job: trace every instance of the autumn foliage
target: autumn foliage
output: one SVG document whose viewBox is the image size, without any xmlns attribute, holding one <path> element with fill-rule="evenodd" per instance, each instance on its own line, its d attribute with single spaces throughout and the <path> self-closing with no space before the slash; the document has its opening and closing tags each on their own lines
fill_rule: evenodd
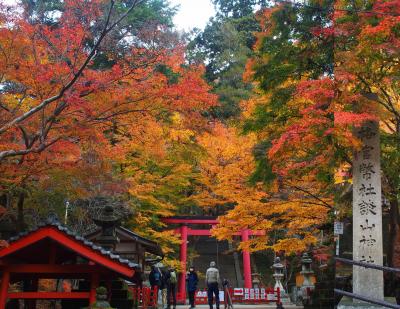
<svg viewBox="0 0 400 309">
<path fill-rule="evenodd" d="M 400 153 L 398 145 L 400 122 L 399 99 L 400 0 L 356 2 L 344 0 L 307 1 L 303 4 L 283 2 L 261 10 L 256 14 L 260 29 L 255 33 L 253 50 L 240 53 L 240 64 L 249 55 L 243 78 L 237 85 L 245 85 L 245 96 L 230 97 L 225 84 L 214 80 L 214 91 L 224 96 L 224 106 L 219 105 L 210 85 L 204 80 L 205 66 L 187 61 L 185 45 L 166 23 L 148 22 L 142 27 L 136 26 L 129 17 L 140 7 L 134 0 L 132 7 L 117 6 L 118 1 L 95 0 L 89 1 L 68 0 L 50 20 L 30 12 L 27 6 L 12 8 L 0 5 L 0 173 L 1 203 L 7 213 L 16 213 L 19 230 L 36 219 L 35 213 L 25 220 L 27 211 L 45 212 L 55 205 L 60 214 L 64 209 L 64 202 L 107 195 L 120 197 L 133 214 L 126 225 L 143 234 L 161 242 L 167 254 L 172 254 L 179 242 L 173 231 L 167 231 L 160 218 L 199 208 L 207 212 L 215 207 L 225 211 L 212 234 L 219 239 L 230 239 L 242 229 L 266 232 L 264 236 L 254 237 L 240 246 L 255 251 L 269 249 L 290 253 L 303 251 L 331 240 L 321 237 L 321 230 L 330 230 L 335 204 L 349 205 L 342 198 L 351 178 L 352 152 L 361 144 L 352 134 L 353 127 L 372 119 L 381 121 L 384 193 L 390 203 L 391 240 L 399 239 L 400 221 L 397 196 Z M 221 119 L 214 119 L 229 101 L 235 102 L 233 121 L 226 112 Z M 85 229 L 87 216 L 75 213 L 76 221 Z M 338 181 L 338 173 L 346 169 L 347 179 Z M 237 81 L 239 66 L 228 77 Z M 389 253 L 389 259 L 399 259 L 399 251 Z"/>
<path fill-rule="evenodd" d="M 10 197 L 9 211 L 17 204 L 22 207 L 27 200 L 42 212 L 55 205 L 43 205 L 34 199 L 56 194 L 71 201 L 101 195 L 121 195 L 134 210 L 135 219 L 129 224 L 143 234 L 156 239 L 163 239 L 170 245 L 174 238 L 156 231 L 160 227 L 159 216 L 168 216 L 175 211 L 184 187 L 189 184 L 192 166 L 185 153 L 193 145 L 192 136 L 206 124 L 201 114 L 216 103 L 215 97 L 209 93 L 210 88 L 202 78 L 203 66 L 186 66 L 182 43 L 166 27 L 150 24 L 134 33 L 122 23 L 125 16 L 136 9 L 136 2 L 123 13 L 116 10 L 114 1 L 66 1 L 59 17 L 51 24 L 26 16 L 24 8 L 14 9 L 2 5 L 0 36 L 1 107 L 0 118 L 0 183 L 2 192 Z M 17 208 L 21 219 L 23 208 Z"/>
<path fill-rule="evenodd" d="M 266 195 L 259 203 L 238 204 L 222 218 L 216 233 L 220 238 L 230 238 L 239 227 L 257 230 L 257 222 L 269 223 L 259 229 L 266 229 L 269 235 L 279 235 L 276 239 L 254 238 L 251 245 L 256 250 L 267 248 L 289 252 L 300 251 L 317 244 L 319 230 L 329 225 L 333 212 L 334 202 L 339 203 L 348 186 L 337 187 L 338 173 L 344 170 L 351 170 L 352 152 L 361 144 L 353 135 L 353 128 L 368 120 L 380 120 L 384 136 L 383 157 L 397 158 L 396 149 L 393 145 L 398 121 L 398 80 L 399 22 L 398 1 L 374 1 L 364 5 L 342 1 L 309 1 L 303 4 L 282 3 L 258 12 L 261 30 L 256 35 L 257 41 L 254 47 L 254 55 L 248 62 L 244 78 L 255 86 L 253 97 L 242 102 L 243 131 L 250 132 L 248 138 L 254 142 L 253 151 L 257 153 L 263 148 L 264 156 L 256 154 L 252 169 L 254 173 L 246 176 L 254 189 L 261 183 L 254 185 L 255 178 L 263 182 Z M 391 190 L 398 183 L 389 176 L 385 193 L 393 198 L 391 231 L 398 231 L 398 203 Z M 393 172 L 386 168 L 384 179 Z M 343 216 L 349 210 L 342 209 Z M 347 175 L 347 182 L 351 176 Z"/>
</svg>

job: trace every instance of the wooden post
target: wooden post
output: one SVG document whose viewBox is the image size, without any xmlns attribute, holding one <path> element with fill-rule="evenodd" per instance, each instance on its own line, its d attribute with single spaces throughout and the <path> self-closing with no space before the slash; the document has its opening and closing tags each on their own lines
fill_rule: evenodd
<svg viewBox="0 0 400 309">
<path fill-rule="evenodd" d="M 99 284 L 99 274 L 95 273 L 93 273 L 91 277 L 90 287 L 89 304 L 91 305 L 95 303 L 96 301 L 96 290 Z"/>
<path fill-rule="evenodd" d="M 180 302 L 181 302 L 185 303 L 186 299 L 186 274 L 187 252 L 187 246 L 188 230 L 188 226 L 186 225 L 182 225 L 181 228 L 181 240 L 182 242 L 180 248 L 180 253 L 181 271 L 179 283 L 179 290 Z"/>
<path fill-rule="evenodd" d="M 29 289 L 30 292 L 38 292 L 38 287 L 39 279 L 35 278 L 33 279 L 32 280 Z M 36 299 L 31 299 L 29 300 L 25 300 L 26 306 L 30 309 L 35 309 L 36 307 Z"/>
<path fill-rule="evenodd" d="M 4 270 L 1 283 L 0 292 L 0 308 L 5 308 L 7 300 L 8 294 L 8 290 L 10 278 L 10 274 L 8 270 Z"/>
<path fill-rule="evenodd" d="M 243 253 L 243 262 L 244 282 L 244 287 L 247 288 L 252 288 L 251 269 L 250 252 L 247 250 L 243 250 L 242 255 Z M 249 240 L 249 231 L 250 230 L 246 229 L 242 231 L 242 241 L 244 242 Z"/>
</svg>

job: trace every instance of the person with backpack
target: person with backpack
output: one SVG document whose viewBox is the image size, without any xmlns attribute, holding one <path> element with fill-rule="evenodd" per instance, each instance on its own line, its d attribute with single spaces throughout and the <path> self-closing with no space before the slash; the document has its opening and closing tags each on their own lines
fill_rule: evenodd
<svg viewBox="0 0 400 309">
<path fill-rule="evenodd" d="M 151 271 L 149 275 L 149 281 L 152 289 L 153 289 L 157 287 L 158 291 L 160 289 L 162 282 L 162 276 L 161 272 L 158 268 L 153 265 L 152 267 L 151 265 Z"/>
<path fill-rule="evenodd" d="M 219 271 L 216 267 L 216 262 L 212 261 L 209 268 L 207 269 L 206 274 L 206 284 L 208 291 L 208 301 L 210 309 L 213 309 L 213 300 L 215 294 L 215 297 L 216 309 L 219 309 L 220 305 L 219 294 L 219 286 L 218 286 L 220 279 Z"/>
<path fill-rule="evenodd" d="M 169 279 L 169 271 L 163 267 L 161 270 L 161 284 L 160 289 L 161 303 L 161 307 L 162 309 L 166 309 L 167 307 L 167 291 Z"/>
<path fill-rule="evenodd" d="M 157 302 L 159 302 L 162 298 L 161 292 L 162 278 L 162 274 L 159 268 L 154 265 L 151 266 L 151 271 L 149 275 L 149 280 L 151 287 L 152 291 L 157 294 Z"/>
<path fill-rule="evenodd" d="M 198 280 L 198 276 L 193 266 L 191 267 L 190 267 L 186 277 L 188 291 L 190 306 L 191 309 L 195 308 L 195 295 L 197 288 Z"/>
<path fill-rule="evenodd" d="M 173 309 L 177 308 L 176 307 L 176 291 L 177 279 L 177 275 L 174 268 L 171 267 L 169 270 L 168 280 L 167 285 L 167 308 L 170 309 L 171 305 L 171 299 L 172 297 L 172 301 Z"/>
</svg>

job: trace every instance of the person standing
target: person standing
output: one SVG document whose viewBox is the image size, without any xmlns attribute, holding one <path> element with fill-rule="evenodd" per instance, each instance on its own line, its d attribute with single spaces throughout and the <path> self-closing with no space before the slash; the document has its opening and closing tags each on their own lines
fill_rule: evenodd
<svg viewBox="0 0 400 309">
<path fill-rule="evenodd" d="M 216 262 L 212 261 L 209 268 L 207 269 L 206 274 L 206 284 L 208 291 L 208 301 L 210 309 L 214 308 L 213 307 L 213 296 L 215 296 L 215 298 L 216 308 L 219 309 L 220 302 L 219 297 L 219 289 L 218 284 L 220 280 L 219 270 L 216 267 Z"/>
<path fill-rule="evenodd" d="M 158 268 L 153 265 L 152 267 L 151 265 L 151 271 L 149 275 L 149 281 L 152 289 L 156 288 L 159 290 L 161 286 L 162 276 L 161 272 Z"/>
<path fill-rule="evenodd" d="M 193 266 L 191 267 L 190 267 L 186 277 L 188 293 L 189 296 L 190 308 L 195 308 L 195 293 L 197 289 L 198 280 L 198 276 Z"/>
<path fill-rule="evenodd" d="M 167 284 L 167 303 L 168 309 L 170 309 L 171 305 L 171 299 L 172 297 L 172 301 L 173 309 L 177 308 L 176 307 L 176 291 L 177 279 L 177 275 L 174 268 L 171 267 L 169 270 L 169 274 Z"/>
<path fill-rule="evenodd" d="M 153 265 L 152 267 L 151 265 L 151 271 L 149 275 L 149 280 L 151 287 L 152 291 L 157 294 L 157 302 L 159 303 L 162 298 L 161 290 L 162 280 L 162 274 L 160 270 L 160 269 Z"/>
<path fill-rule="evenodd" d="M 162 274 L 161 279 L 161 284 L 160 288 L 161 292 L 161 301 L 162 309 L 166 309 L 167 307 L 167 291 L 169 279 L 169 272 L 167 269 L 163 268 L 162 267 L 161 274 Z"/>
</svg>

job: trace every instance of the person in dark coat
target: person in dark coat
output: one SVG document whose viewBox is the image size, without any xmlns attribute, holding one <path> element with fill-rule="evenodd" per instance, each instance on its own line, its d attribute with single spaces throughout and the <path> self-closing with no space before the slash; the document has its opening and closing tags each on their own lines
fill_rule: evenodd
<svg viewBox="0 0 400 309">
<path fill-rule="evenodd" d="M 174 268 L 170 268 L 168 272 L 167 285 L 167 301 L 168 307 L 166 308 L 170 309 L 171 305 L 171 299 L 172 301 L 173 309 L 177 308 L 176 307 L 176 292 L 177 280 L 177 276 L 176 272 Z"/>
<path fill-rule="evenodd" d="M 152 288 L 153 288 L 157 287 L 158 289 L 159 290 L 162 284 L 162 274 L 160 270 L 156 267 L 154 266 L 155 265 L 151 266 L 151 271 L 149 275 L 149 281 Z"/>
<path fill-rule="evenodd" d="M 186 277 L 188 293 L 189 296 L 190 308 L 195 308 L 195 293 L 197 289 L 198 280 L 198 276 L 193 266 L 191 267 L 190 267 Z"/>
<path fill-rule="evenodd" d="M 168 270 L 168 269 L 163 268 L 161 271 L 162 276 L 161 279 L 161 284 L 160 288 L 161 292 L 161 298 L 162 308 L 165 309 L 167 308 L 167 293 L 169 278 L 170 274 Z"/>
</svg>

